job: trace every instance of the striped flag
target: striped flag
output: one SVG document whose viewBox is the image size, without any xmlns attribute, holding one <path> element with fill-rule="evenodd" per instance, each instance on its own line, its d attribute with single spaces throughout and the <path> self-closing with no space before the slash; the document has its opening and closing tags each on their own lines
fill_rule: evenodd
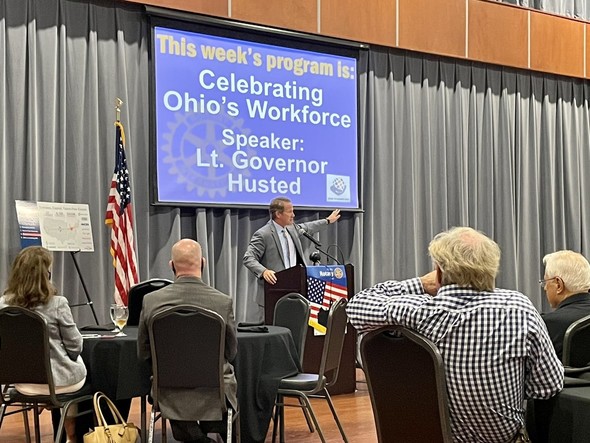
<svg viewBox="0 0 590 443">
<path fill-rule="evenodd" d="M 339 299 L 347 296 L 347 287 L 312 277 L 307 277 L 308 289 L 308 298 L 310 302 L 310 306 L 311 310 L 310 315 L 310 322 L 322 324 L 320 317 L 324 318 L 321 314 L 321 310 L 329 311 L 332 304 Z M 325 321 L 323 326 L 326 326 Z M 324 317 L 327 319 L 327 315 Z"/>
<path fill-rule="evenodd" d="M 115 269 L 115 284 L 114 299 L 117 304 L 127 305 L 129 288 L 138 282 L 137 260 L 134 240 L 130 180 L 125 151 L 125 139 L 124 130 L 120 121 L 116 121 L 116 144 L 115 149 L 116 161 L 109 195 L 105 221 L 111 228 L 110 252 L 113 258 L 113 265 Z"/>
</svg>

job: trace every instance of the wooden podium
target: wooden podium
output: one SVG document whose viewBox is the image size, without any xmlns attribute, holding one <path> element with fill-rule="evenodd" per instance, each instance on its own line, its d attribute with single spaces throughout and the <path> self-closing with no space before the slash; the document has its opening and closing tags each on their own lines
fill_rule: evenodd
<svg viewBox="0 0 590 443">
<path fill-rule="evenodd" d="M 276 273 L 277 282 L 274 286 L 265 282 L 265 324 L 272 324 L 275 304 L 283 295 L 294 292 L 307 296 L 307 276 L 306 267 L 300 265 Z M 344 343 L 337 382 L 330 389 L 330 394 L 353 393 L 356 388 L 356 370 L 355 366 L 356 344 L 356 331 L 349 325 Z M 324 340 L 324 336 L 315 336 L 313 327 L 308 327 L 307 337 L 304 354 L 303 368 L 304 372 L 317 373 L 319 369 Z M 352 264 L 346 264 L 345 268 L 347 280 L 348 298 L 350 299 L 354 294 L 354 268 Z"/>
</svg>

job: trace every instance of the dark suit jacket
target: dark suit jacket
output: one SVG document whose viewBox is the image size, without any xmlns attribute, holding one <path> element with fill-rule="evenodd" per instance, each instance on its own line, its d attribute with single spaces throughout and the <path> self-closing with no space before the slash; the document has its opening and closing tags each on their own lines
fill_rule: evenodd
<svg viewBox="0 0 590 443">
<path fill-rule="evenodd" d="M 269 222 L 253 234 L 246 252 L 243 258 L 243 264 L 255 275 L 258 280 L 258 290 L 256 296 L 256 302 L 260 305 L 264 305 L 264 280 L 261 275 L 267 268 L 276 272 L 285 270 L 283 253 L 278 233 L 271 219 Z M 308 265 L 309 263 L 304 254 L 299 234 L 293 225 L 289 225 L 285 228 L 291 237 L 295 246 L 298 264 Z M 327 219 L 325 219 L 299 224 L 300 226 L 312 235 L 328 225 Z"/>
<path fill-rule="evenodd" d="M 207 285 L 200 278 L 190 277 L 178 277 L 174 283 L 164 288 L 146 295 L 143 302 L 138 331 L 138 355 L 140 359 L 147 361 L 151 365 L 151 355 L 148 328 L 148 322 L 155 314 L 162 309 L 183 304 L 197 306 L 214 311 L 224 318 L 226 325 L 225 354 L 226 362 L 224 366 L 225 392 L 227 398 L 233 406 L 237 407 L 237 384 L 233 368 L 229 362 L 233 361 L 237 353 L 237 333 L 233 310 L 232 301 L 230 297 Z M 209 421 L 222 419 L 217 390 L 160 389 L 159 401 L 161 410 L 167 418 L 175 420 L 204 420 Z M 182 356 L 179 355 L 179 364 L 182 364 Z M 183 336 L 177 339 L 184 340 Z"/>
<path fill-rule="evenodd" d="M 568 327 L 574 322 L 590 314 L 590 293 L 579 293 L 571 296 L 561 302 L 553 312 L 542 314 L 542 317 L 546 325 L 557 355 L 562 360 L 564 334 Z"/>
</svg>

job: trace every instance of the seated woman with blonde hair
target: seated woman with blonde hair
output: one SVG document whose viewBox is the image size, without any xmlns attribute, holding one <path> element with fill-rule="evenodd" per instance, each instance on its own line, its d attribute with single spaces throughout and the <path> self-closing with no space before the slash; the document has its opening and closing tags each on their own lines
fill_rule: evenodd
<svg viewBox="0 0 590 443">
<path fill-rule="evenodd" d="M 51 368 L 57 394 L 71 393 L 80 390 L 84 385 L 87 373 L 85 365 L 80 356 L 83 344 L 83 339 L 73 319 L 67 298 L 57 295 L 57 290 L 50 280 L 51 275 L 52 255 L 47 249 L 37 246 L 24 248 L 17 256 L 14 261 L 9 275 L 7 287 L 0 299 L 0 309 L 3 305 L 23 307 L 39 313 L 46 319 L 49 338 Z M 48 385 L 32 384 L 16 384 L 15 387 L 20 393 L 28 395 L 45 395 L 50 393 Z M 68 442 L 76 442 L 75 417 L 65 417 L 65 426 Z"/>
</svg>

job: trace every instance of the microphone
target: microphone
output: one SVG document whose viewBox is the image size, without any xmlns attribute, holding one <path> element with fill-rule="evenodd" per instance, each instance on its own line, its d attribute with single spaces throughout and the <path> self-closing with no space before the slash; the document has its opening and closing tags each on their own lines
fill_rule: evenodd
<svg viewBox="0 0 590 443">
<path fill-rule="evenodd" d="M 316 250 L 316 251 L 311 252 L 309 257 L 312 262 L 314 265 L 318 265 L 319 264 L 321 260 L 321 256 L 319 251 Z"/>
<path fill-rule="evenodd" d="M 317 240 L 311 235 L 302 227 L 300 225 L 296 225 L 297 230 L 300 235 L 302 235 L 315 244 L 315 246 L 319 248 L 320 247 L 322 246 L 320 242 Z"/>
</svg>

